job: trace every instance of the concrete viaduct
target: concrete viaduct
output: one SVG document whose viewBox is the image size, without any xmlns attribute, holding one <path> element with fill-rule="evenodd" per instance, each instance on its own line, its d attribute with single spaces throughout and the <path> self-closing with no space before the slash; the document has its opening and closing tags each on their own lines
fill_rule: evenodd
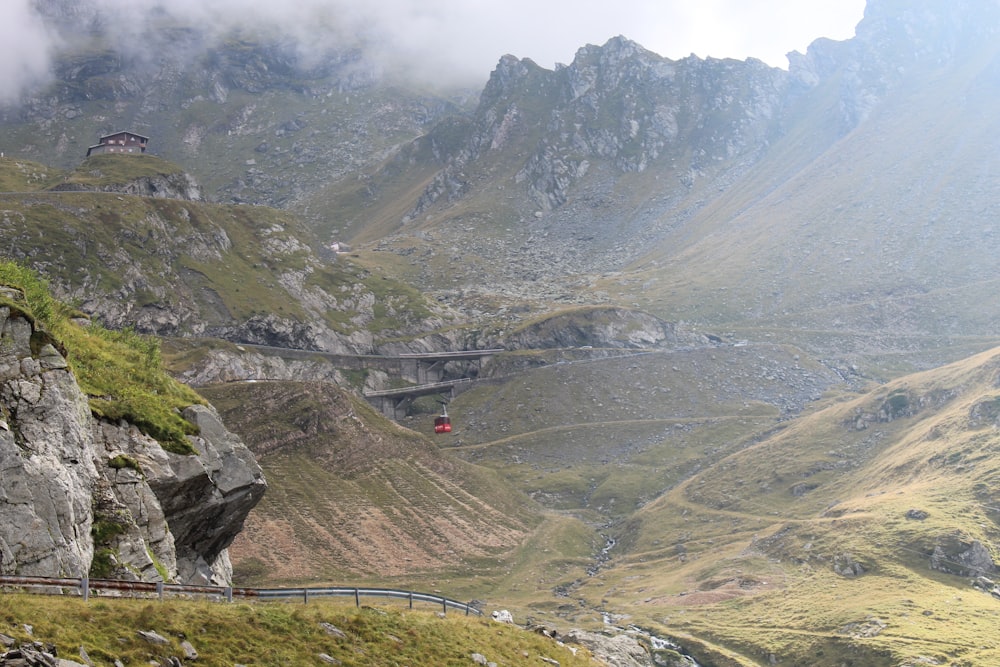
<svg viewBox="0 0 1000 667">
<path fill-rule="evenodd" d="M 401 377 L 417 384 L 412 386 L 364 393 L 365 398 L 388 418 L 398 420 L 405 417 L 410 406 L 415 398 L 426 395 L 447 393 L 452 399 L 456 392 L 469 387 L 473 381 L 469 378 L 442 381 L 445 364 L 451 361 L 475 361 L 481 364 L 482 359 L 505 351 L 502 349 L 490 349 L 448 352 L 405 353 L 393 358 L 400 362 Z"/>
<path fill-rule="evenodd" d="M 377 368 L 414 384 L 401 388 L 369 392 L 364 395 L 365 399 L 390 419 L 397 420 L 404 418 L 413 400 L 419 396 L 447 393 L 451 399 L 457 391 L 470 387 L 472 382 L 470 378 L 442 381 L 446 363 L 453 361 L 474 361 L 481 366 L 482 359 L 504 352 L 502 348 L 445 352 L 403 353 L 396 356 L 380 355 L 350 355 L 242 344 L 261 353 L 273 355 L 288 359 L 308 359 L 320 357 L 329 361 L 338 368 L 358 370 Z"/>
</svg>

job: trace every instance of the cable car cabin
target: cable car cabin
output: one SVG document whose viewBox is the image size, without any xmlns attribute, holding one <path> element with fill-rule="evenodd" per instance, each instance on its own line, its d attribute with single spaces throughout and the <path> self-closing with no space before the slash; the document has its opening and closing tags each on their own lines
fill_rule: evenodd
<svg viewBox="0 0 1000 667">
<path fill-rule="evenodd" d="M 452 429 L 449 415 L 443 414 L 435 418 L 434 425 L 434 431 L 436 434 L 445 433 L 450 433 Z"/>
<path fill-rule="evenodd" d="M 447 406 L 445 402 L 441 401 L 442 411 L 440 415 L 435 418 L 434 425 L 434 430 L 435 434 L 448 433 L 452 432 L 452 428 L 449 416 L 447 412 Z"/>
</svg>

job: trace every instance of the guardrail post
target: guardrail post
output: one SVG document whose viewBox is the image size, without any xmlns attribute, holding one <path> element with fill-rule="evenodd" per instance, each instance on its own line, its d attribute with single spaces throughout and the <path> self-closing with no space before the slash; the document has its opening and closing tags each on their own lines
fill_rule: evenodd
<svg viewBox="0 0 1000 667">
<path fill-rule="evenodd" d="M 309 591 L 308 587 L 303 589 L 304 593 L 304 604 L 308 604 L 309 600 Z"/>
<path fill-rule="evenodd" d="M 233 600 L 233 587 L 229 586 L 225 588 L 225 598 L 227 602 L 231 603 Z"/>
<path fill-rule="evenodd" d="M 354 591 L 355 595 L 356 607 L 360 608 L 360 596 L 359 589 L 355 587 Z"/>
<path fill-rule="evenodd" d="M 409 603 L 409 607 L 412 611 L 413 607 L 413 593 L 411 590 L 408 595 Z"/>
<path fill-rule="evenodd" d="M 82 597 L 85 602 L 89 600 L 89 577 L 83 577 L 80 582 L 81 592 Z"/>
<path fill-rule="evenodd" d="M 447 612 L 447 600 L 443 598 L 442 597 L 443 612 L 446 616 Z"/>
<path fill-rule="evenodd" d="M 162 601 L 164 598 L 164 585 L 162 581 L 156 583 L 156 593 L 159 600 Z"/>
</svg>

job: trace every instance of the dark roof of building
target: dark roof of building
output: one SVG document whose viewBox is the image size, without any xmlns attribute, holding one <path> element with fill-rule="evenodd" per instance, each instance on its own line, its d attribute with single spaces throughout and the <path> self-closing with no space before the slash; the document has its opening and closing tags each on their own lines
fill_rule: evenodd
<svg viewBox="0 0 1000 667">
<path fill-rule="evenodd" d="M 99 137 L 99 140 L 105 139 L 114 136 L 121 134 L 126 134 L 135 136 L 141 139 L 149 140 L 149 137 L 130 131 L 116 131 Z"/>
</svg>

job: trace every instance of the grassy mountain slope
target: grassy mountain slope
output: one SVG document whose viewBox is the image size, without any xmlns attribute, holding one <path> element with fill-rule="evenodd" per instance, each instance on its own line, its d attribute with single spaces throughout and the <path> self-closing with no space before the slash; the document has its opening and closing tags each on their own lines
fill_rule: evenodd
<svg viewBox="0 0 1000 667">
<path fill-rule="evenodd" d="M 256 454 L 274 490 L 255 509 L 231 551 L 237 577 L 247 582 L 390 581 L 411 582 L 453 577 L 473 579 L 497 573 L 541 522 L 540 509 L 489 470 L 468 464 L 443 453 L 425 437 L 387 421 L 367 405 L 335 386 L 315 383 L 251 383 L 208 387 L 201 391 L 219 410 L 228 425 L 236 430 Z"/>
<path fill-rule="evenodd" d="M 995 574 L 995 547 L 1000 537 L 996 509 L 999 350 L 994 350 L 946 367 L 907 377 L 789 423 L 761 441 L 724 456 L 637 512 L 623 536 L 624 551 L 578 591 L 583 598 L 679 636 L 689 635 L 739 653 L 749 662 L 774 654 L 781 664 L 838 665 L 849 659 L 864 665 L 897 665 L 932 659 L 942 664 L 987 665 L 1000 660 L 1000 646 L 986 630 L 1000 614 L 990 583 L 976 583 L 976 576 Z"/>
<path fill-rule="evenodd" d="M 44 189 L 60 181 L 63 176 L 63 172 L 33 161 L 7 157 L 2 157 L 0 161 L 0 192 L 31 192 Z"/>
<path fill-rule="evenodd" d="M 26 181 L 30 171 L 34 192 L 1 194 L 5 223 L 0 233 L 8 256 L 28 264 L 45 275 L 61 298 L 77 302 L 115 327 L 130 324 L 143 331 L 167 335 L 207 333 L 256 342 L 268 342 L 267 326 L 251 322 L 273 318 L 287 322 L 287 347 L 310 347 L 323 337 L 323 328 L 346 339 L 358 333 L 397 335 L 414 325 L 423 330 L 427 320 L 440 311 L 414 289 L 361 268 L 346 258 L 318 254 L 314 235 L 291 213 L 263 207 L 228 206 L 171 198 L 142 197 L 120 193 L 137 180 L 183 174 L 180 167 L 151 156 L 101 155 L 90 158 L 73 171 L 56 178 L 41 168 L 30 168 L 20 161 L 1 160 L 3 178 L 13 186 Z M 63 191 L 53 187 L 85 188 L 81 191 Z"/>
<path fill-rule="evenodd" d="M 461 393 L 450 407 L 457 427 L 448 443 L 466 459 L 499 468 L 523 490 L 553 509 L 575 511 L 599 525 L 625 517 L 692 473 L 743 444 L 748 435 L 771 427 L 782 414 L 799 412 L 802 405 L 841 383 L 839 378 L 817 364 L 798 358 L 795 349 L 763 345 L 759 346 L 706 348 L 688 351 L 654 352 L 564 363 L 518 373 Z"/>
</svg>

